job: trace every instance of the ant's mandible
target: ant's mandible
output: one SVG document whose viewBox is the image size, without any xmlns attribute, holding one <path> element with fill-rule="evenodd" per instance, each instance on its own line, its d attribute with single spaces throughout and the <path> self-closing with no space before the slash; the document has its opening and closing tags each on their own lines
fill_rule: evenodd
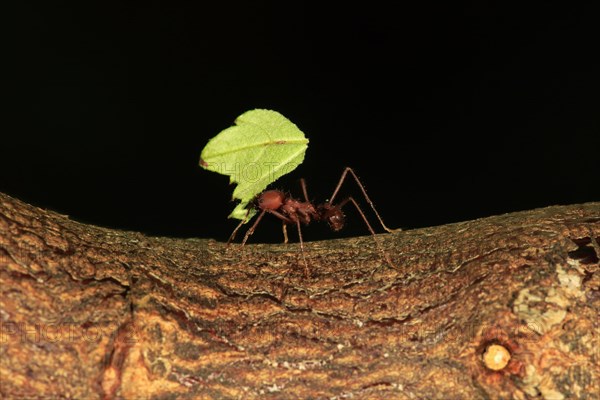
<svg viewBox="0 0 600 400">
<path fill-rule="evenodd" d="M 345 216 L 342 209 L 347 203 L 352 203 L 362 218 L 375 241 L 376 245 L 388 264 L 394 267 L 389 256 L 377 240 L 375 232 L 359 205 L 353 197 L 348 197 L 339 203 L 334 205 L 335 199 L 348 174 L 352 176 L 360 189 L 365 199 L 371 207 L 382 227 L 389 233 L 396 231 L 387 227 L 380 216 L 358 177 L 350 167 L 346 167 L 343 172 L 333 193 L 329 200 L 316 206 L 309 200 L 305 180 L 300 181 L 303 193 L 304 201 L 298 200 L 279 190 L 267 190 L 258 195 L 254 201 L 254 207 L 261 212 L 254 223 L 247 231 L 241 244 L 242 247 L 254 232 L 258 224 L 266 213 L 271 214 L 283 221 L 284 243 L 288 242 L 287 232 L 286 228 L 287 224 L 296 224 L 298 231 L 299 241 L 305 269 L 305 274 L 309 276 L 308 264 L 305 257 L 303 240 L 301 230 L 301 224 L 308 224 L 314 221 L 326 221 L 333 231 L 340 231 L 345 226 Z M 234 230 L 227 243 L 231 243 L 240 228 L 246 221 L 242 220 Z"/>
</svg>

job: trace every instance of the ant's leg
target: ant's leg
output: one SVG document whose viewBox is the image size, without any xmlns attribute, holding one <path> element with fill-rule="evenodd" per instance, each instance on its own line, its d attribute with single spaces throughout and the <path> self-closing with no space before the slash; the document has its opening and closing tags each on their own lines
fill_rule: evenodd
<svg viewBox="0 0 600 400">
<path fill-rule="evenodd" d="M 309 273 L 308 264 L 305 256 L 303 240 L 301 230 L 300 220 L 298 218 L 294 221 L 280 212 L 272 210 L 269 210 L 268 212 L 278 218 L 282 220 L 284 224 L 289 223 L 295 222 L 297 226 L 301 251 L 304 263 L 305 270 L 305 274 L 308 279 Z M 258 217 L 261 218 L 265 211 Z M 288 232 L 285 229 L 284 232 Z M 286 236 L 287 239 L 287 233 Z"/>
<path fill-rule="evenodd" d="M 307 192 L 307 188 L 306 183 L 304 178 L 301 178 L 300 182 L 303 193 L 304 198 L 305 202 L 310 203 Z"/>
<path fill-rule="evenodd" d="M 283 221 L 282 229 L 284 237 L 284 243 L 287 244 L 288 242 L 287 228 L 287 224 L 292 222 L 292 220 L 287 217 L 283 214 L 274 210 L 268 210 L 266 211 Z"/>
<path fill-rule="evenodd" d="M 277 211 L 273 210 L 265 210 L 276 217 L 280 219 L 286 223 L 292 223 L 293 221 L 289 218 L 283 214 Z"/>
<path fill-rule="evenodd" d="M 299 220 L 296 220 L 297 227 L 298 231 L 299 241 L 301 250 L 301 254 L 302 254 L 306 278 L 310 277 L 309 276 L 309 270 L 308 265 L 305 254 L 303 241 L 300 222 Z"/>
<path fill-rule="evenodd" d="M 233 241 L 238 231 L 241 227 L 243 224 L 247 222 L 247 218 L 249 214 L 250 210 L 251 209 L 248 209 L 244 218 L 236 227 L 230 236 L 227 242 L 227 247 Z"/>
<path fill-rule="evenodd" d="M 373 203 L 367 194 L 365 189 L 363 185 L 355 173 L 350 167 L 346 167 L 343 172 L 337 185 L 330 199 L 329 198 L 329 203 L 333 203 L 334 198 L 335 198 L 347 175 L 349 171 L 350 172 L 361 191 L 365 199 L 371 207 L 384 230 L 390 233 L 392 232 L 402 230 L 400 229 L 391 229 L 386 226 L 383 221 L 376 209 Z M 356 206 L 356 201 L 352 200 L 355 204 Z M 362 210 L 361 213 L 362 216 Z"/>
<path fill-rule="evenodd" d="M 241 244 L 241 246 L 244 246 L 249 237 L 249 236 L 253 234 L 256 227 L 266 213 L 266 210 L 263 210 L 259 215 L 256 220 L 254 224 L 248 230 L 245 235 L 243 240 Z"/>
<path fill-rule="evenodd" d="M 282 230 L 284 238 L 284 244 L 287 244 L 288 242 L 287 227 L 287 223 L 284 221 L 282 221 Z"/>
<path fill-rule="evenodd" d="M 356 209 L 359 213 L 365 223 L 375 242 L 376 246 L 381 253 L 388 264 L 394 268 L 396 268 L 388 254 L 382 246 L 378 240 L 376 234 L 371 225 L 368 221 L 364 213 L 356 201 L 352 197 L 348 197 L 339 204 L 338 206 L 340 209 L 349 202 L 352 202 Z"/>
</svg>

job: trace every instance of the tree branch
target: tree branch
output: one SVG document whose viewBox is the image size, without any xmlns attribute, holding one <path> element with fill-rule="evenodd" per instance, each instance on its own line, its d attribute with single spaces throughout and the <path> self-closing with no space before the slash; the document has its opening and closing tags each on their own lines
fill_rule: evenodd
<svg viewBox="0 0 600 400">
<path fill-rule="evenodd" d="M 0 193 L 0 397 L 10 398 L 48 396 L 71 398 L 188 398 L 305 399 L 309 398 L 430 399 L 554 399 L 595 398 L 599 389 L 600 231 L 600 203 L 545 208 L 437 227 L 407 231 L 377 236 L 397 268 L 388 266 L 370 237 L 305 243 L 311 276 L 306 278 L 297 244 L 232 246 L 228 249 L 214 240 L 157 238 L 82 224 L 55 213 L 28 205 Z"/>
</svg>

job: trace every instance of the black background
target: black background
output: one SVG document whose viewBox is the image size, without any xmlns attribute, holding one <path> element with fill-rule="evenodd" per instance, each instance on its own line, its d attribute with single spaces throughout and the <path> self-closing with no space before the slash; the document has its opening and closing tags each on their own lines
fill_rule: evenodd
<svg viewBox="0 0 600 400">
<path fill-rule="evenodd" d="M 0 190 L 30 203 L 70 215 L 73 219 L 103 226 L 175 237 L 210 237 L 225 241 L 236 223 L 226 218 L 233 205 L 227 178 L 198 167 L 199 154 L 206 142 L 249 108 L 275 109 L 297 124 L 311 140 L 304 164 L 274 185 L 299 195 L 298 178 L 307 178 L 310 195 L 318 202 L 329 197 L 345 165 L 355 167 L 388 225 L 408 229 L 448 223 L 538 207 L 600 200 L 598 173 L 599 125 L 597 21 L 590 7 L 562 2 L 456 2 L 330 3 L 263 1 L 225 2 L 141 1 L 137 2 L 18 2 L 10 16 L 11 45 L 4 53 L 8 72 L 5 97 L 10 103 L 1 142 Z M 280 241 L 280 223 L 272 219 L 259 228 L 253 241 Z M 357 214 L 348 209 L 347 236 L 367 233 Z M 306 240 L 341 236 L 315 226 L 304 231 Z M 349 184 L 344 194 L 357 194 Z"/>
</svg>

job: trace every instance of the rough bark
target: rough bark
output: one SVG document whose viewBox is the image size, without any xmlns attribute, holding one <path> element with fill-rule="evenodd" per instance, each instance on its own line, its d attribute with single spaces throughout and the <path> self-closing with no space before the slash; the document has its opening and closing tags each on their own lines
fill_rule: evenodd
<svg viewBox="0 0 600 400">
<path fill-rule="evenodd" d="M 28 397 L 157 399 L 216 398 L 266 399 L 355 398 L 384 399 L 598 399 L 599 382 L 600 236 L 600 203 L 552 207 L 443 226 L 379 235 L 379 240 L 393 260 L 395 268 L 388 266 L 370 237 L 305 243 L 311 275 L 305 276 L 298 244 L 233 246 L 228 249 L 214 240 L 158 238 L 82 224 L 0 194 L 0 398 Z M 509 363 L 496 370 L 484 361 L 483 355 L 495 344 L 508 351 Z"/>
</svg>

